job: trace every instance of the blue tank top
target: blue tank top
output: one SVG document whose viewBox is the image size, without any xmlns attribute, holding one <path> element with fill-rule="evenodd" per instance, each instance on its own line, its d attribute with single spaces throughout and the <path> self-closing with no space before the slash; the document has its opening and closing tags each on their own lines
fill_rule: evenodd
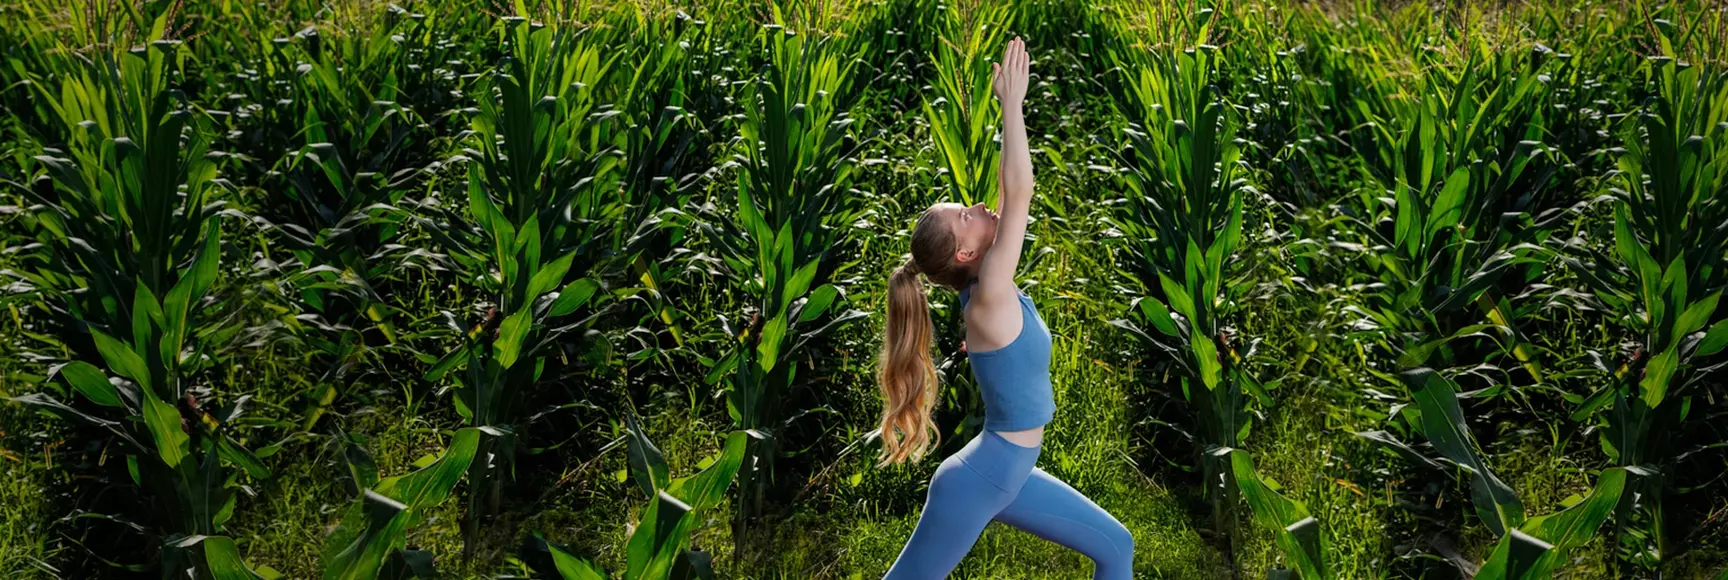
<svg viewBox="0 0 1728 580">
<path fill-rule="evenodd" d="M 1043 426 L 1052 420 L 1055 409 L 1050 373 L 1052 338 L 1029 296 L 1017 291 L 1023 318 L 1023 331 L 1010 343 L 994 350 L 967 352 L 975 380 L 979 385 L 985 408 L 984 429 L 995 431 L 1016 431 Z M 959 293 L 962 309 L 967 302 L 975 280 Z"/>
</svg>

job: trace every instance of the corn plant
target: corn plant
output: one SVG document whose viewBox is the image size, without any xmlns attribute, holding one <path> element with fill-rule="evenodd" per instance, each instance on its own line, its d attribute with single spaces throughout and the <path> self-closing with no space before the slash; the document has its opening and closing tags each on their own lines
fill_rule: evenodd
<svg viewBox="0 0 1728 580">
<path fill-rule="evenodd" d="M 649 291 L 634 295 L 643 301 L 680 347 L 687 345 L 682 318 L 686 315 L 663 287 L 670 278 L 653 258 L 672 254 L 689 233 L 691 217 L 680 208 L 687 206 L 711 162 L 699 154 L 708 148 L 716 133 L 703 124 L 704 113 L 718 113 L 722 89 L 705 68 L 726 58 L 724 54 L 709 54 L 705 51 L 716 43 L 710 25 L 681 12 L 670 18 L 640 18 L 618 25 L 628 31 L 617 40 L 626 56 L 602 87 L 604 100 L 618 105 L 602 114 L 617 114 L 619 122 L 600 127 L 617 134 L 603 134 L 599 139 L 618 142 L 622 160 L 615 217 L 610 218 L 628 227 L 613 228 L 613 246 Z M 650 355 L 659 349 L 648 347 L 629 358 Z"/>
<path fill-rule="evenodd" d="M 1358 129 L 1357 147 L 1365 149 L 1369 172 L 1386 196 L 1363 195 L 1369 211 L 1356 228 L 1369 244 L 1359 247 L 1375 281 L 1349 311 L 1360 317 L 1355 332 L 1395 358 L 1393 371 L 1369 370 L 1388 383 L 1404 387 L 1418 405 L 1401 407 L 1406 426 L 1423 434 L 1445 457 L 1467 467 L 1476 513 L 1499 536 L 1523 522 L 1523 506 L 1511 489 L 1488 469 L 1467 433 L 1455 433 L 1450 422 L 1440 420 L 1440 406 L 1456 407 L 1453 381 L 1429 369 L 1430 362 L 1473 365 L 1473 372 L 1510 374 L 1456 349 L 1490 338 L 1493 349 L 1513 355 L 1534 382 L 1545 376 L 1532 349 L 1515 328 L 1517 314 L 1504 295 L 1523 291 L 1520 281 L 1541 271 L 1540 244 L 1583 203 L 1568 204 L 1547 194 L 1558 163 L 1549 160 L 1552 151 L 1542 144 L 1546 91 L 1540 73 L 1556 60 L 1541 47 L 1528 52 L 1507 51 L 1488 58 L 1473 50 L 1455 79 L 1432 73 L 1418 93 L 1357 100 L 1358 113 L 1371 120 Z M 1407 451 L 1391 434 L 1365 431 L 1364 435 Z M 1498 384 L 1488 394 L 1517 392 Z"/>
<path fill-rule="evenodd" d="M 1196 441 L 1216 530 L 1225 537 L 1234 561 L 1240 482 L 1230 464 L 1228 449 L 1239 448 L 1251 427 L 1250 399 L 1270 405 L 1270 396 L 1242 366 L 1243 357 L 1228 339 L 1249 275 L 1234 258 L 1243 241 L 1245 182 L 1240 148 L 1234 136 L 1240 121 L 1222 101 L 1212 78 L 1217 48 L 1201 43 L 1194 48 L 1112 49 L 1111 56 L 1123 78 L 1115 107 L 1130 122 L 1123 132 L 1130 144 L 1123 160 L 1127 198 L 1108 222 L 1122 232 L 1132 271 L 1148 284 L 1155 280 L 1157 291 L 1133 299 L 1127 320 L 1111 321 L 1173 357 L 1182 391 L 1199 425 Z M 1201 40 L 1209 36 L 1211 10 L 1194 14 L 1184 33 Z"/>
<path fill-rule="evenodd" d="M 21 294 L 10 297 L 49 315 L 55 331 L 52 339 L 75 359 L 54 367 L 52 389 L 12 399 L 96 429 L 124 454 L 127 479 L 143 491 L 143 518 L 134 524 L 128 515 L 100 516 L 132 527 L 161 548 L 155 566 L 164 577 L 191 574 L 221 578 L 251 578 L 230 538 L 220 535 L 235 506 L 238 468 L 254 478 L 268 478 L 271 471 L 243 445 L 232 424 L 242 415 L 246 397 L 212 405 L 207 387 L 196 384 L 199 372 L 216 364 L 212 347 L 234 334 L 209 313 L 220 300 L 210 295 L 222 262 L 221 203 L 216 201 L 217 164 L 208 148 L 208 119 L 188 108 L 177 87 L 180 42 L 161 39 L 167 7 L 154 5 L 148 12 L 132 12 L 134 25 L 153 34 L 147 46 L 129 50 L 97 49 L 90 61 L 58 60 L 50 77 L 34 77 L 31 85 L 61 126 L 66 144 L 44 144 L 36 160 L 47 174 L 26 192 L 37 205 L 27 224 L 42 249 L 23 260 Z M 74 391 L 89 404 L 69 399 Z"/>
<path fill-rule="evenodd" d="M 840 288 L 828 282 L 850 246 L 848 230 L 862 214 L 864 195 L 850 186 L 857 144 L 849 141 L 850 111 L 859 93 L 850 85 L 857 47 L 844 37 L 816 37 L 787 30 L 776 13 L 776 23 L 763 26 L 755 38 L 769 58 L 746 93 L 738 153 L 737 210 L 733 221 L 711 220 L 703 225 L 740 290 L 752 302 L 749 322 L 736 326 L 724 320 L 729 338 L 726 353 L 708 369 L 709 384 L 724 380 L 728 413 L 738 428 L 761 432 L 765 438 L 752 448 L 739 484 L 744 500 L 738 503 L 738 537 L 749 514 L 759 511 L 783 430 L 791 419 L 787 403 L 797 383 L 797 371 L 808 343 L 823 338 L 844 323 L 867 316 L 855 308 L 827 316 L 844 302 Z"/>
<path fill-rule="evenodd" d="M 1619 169 L 1613 174 L 1613 252 L 1590 253 L 1586 248 L 1572 248 L 1567 261 L 1637 347 L 1605 378 L 1605 382 L 1572 413 L 1573 419 L 1599 422 L 1601 448 L 1616 465 L 1652 473 L 1634 484 L 1638 501 L 1625 500 L 1617 507 L 1617 525 L 1632 545 L 1632 562 L 1653 567 L 1677 549 L 1670 540 L 1661 504 L 1678 461 L 1671 436 L 1686 419 L 1693 399 L 1705 394 L 1705 377 L 1724 366 L 1706 362 L 1728 346 L 1728 324 L 1719 313 L 1718 303 L 1728 280 L 1724 251 L 1728 238 L 1728 137 L 1720 123 L 1728 111 L 1728 76 L 1717 70 L 1683 64 L 1665 56 L 1651 58 L 1642 71 L 1659 88 L 1630 120 L 1616 155 Z M 1627 528 L 1640 512 L 1646 529 Z"/>
<path fill-rule="evenodd" d="M 282 265 L 284 281 L 298 290 L 302 308 L 314 317 L 296 317 L 295 322 L 313 328 L 306 341 L 314 350 L 313 367 L 327 370 L 314 376 L 311 408 L 301 425 L 309 431 L 345 389 L 371 344 L 388 345 L 398 342 L 392 308 L 380 287 L 410 264 L 437 264 L 430 255 L 396 242 L 406 218 L 405 197 L 417 184 L 423 169 L 414 163 L 426 155 L 433 128 L 412 108 L 398 102 L 402 98 L 449 93 L 451 88 L 413 62 L 437 39 L 424 18 L 393 7 L 384 22 L 368 34 L 355 32 L 326 41 L 313 27 L 296 34 L 292 42 L 267 44 L 268 58 L 279 67 L 292 66 L 294 97 L 278 107 L 295 111 L 299 149 L 286 152 L 266 175 L 266 188 L 281 194 L 268 198 L 258 221 L 294 255 Z M 366 340 L 365 334 L 376 334 L 383 339 Z"/>
<path fill-rule="evenodd" d="M 1457 80 L 1428 76 L 1422 92 L 1384 99 L 1385 113 L 1374 113 L 1366 102 L 1357 102 L 1367 121 L 1357 133 L 1359 147 L 1367 150 L 1368 170 L 1387 195 L 1364 200 L 1378 222 L 1362 224 L 1361 230 L 1379 250 L 1363 254 L 1382 282 L 1363 311 L 1371 326 L 1393 333 L 1406 341 L 1398 350 L 1402 367 L 1419 366 L 1449 342 L 1487 328 L 1470 323 L 1486 318 L 1507 333 L 1508 348 L 1535 381 L 1542 381 L 1543 371 L 1513 327 L 1512 312 L 1497 284 L 1506 275 L 1537 264 L 1530 257 L 1561 222 L 1581 207 L 1547 195 L 1558 163 L 1549 160 L 1552 150 L 1543 145 L 1546 88 L 1543 84 L 1544 65 L 1556 59 L 1541 47 L 1524 56 L 1503 53 L 1485 62 L 1473 51 Z M 1476 305 L 1483 313 L 1457 312 Z"/>
<path fill-rule="evenodd" d="M 938 47 L 928 57 L 935 66 L 934 91 L 929 92 L 921 106 L 929 127 L 937 158 L 937 167 L 947 187 L 947 198 L 964 205 L 988 202 L 996 198 L 1000 147 L 996 133 L 1000 125 L 1001 111 L 991 90 L 990 54 L 1006 40 L 1007 31 L 1014 26 L 1017 13 L 1009 3 L 961 2 L 946 3 Z"/>
<path fill-rule="evenodd" d="M 406 532 L 423 520 L 425 510 L 443 503 L 468 470 L 478 451 L 483 435 L 481 429 L 469 427 L 458 430 L 442 454 L 421 469 L 399 476 L 379 479 L 375 465 L 370 462 L 348 462 L 357 485 L 365 488 L 343 513 L 338 526 L 326 539 L 322 557 L 325 580 L 344 580 L 426 578 L 436 577 L 431 555 L 423 551 L 406 549 Z"/>
<path fill-rule="evenodd" d="M 460 345 L 436 361 L 426 375 L 428 380 L 454 379 L 455 408 L 469 426 L 488 429 L 495 436 L 482 442 L 480 457 L 470 470 L 469 550 L 481 511 L 497 511 L 503 483 L 511 473 L 523 409 L 561 343 L 579 341 L 604 310 L 579 318 L 569 318 L 595 297 L 605 297 L 596 278 L 587 276 L 607 260 L 617 200 L 612 196 L 618 162 L 613 143 L 596 141 L 608 116 L 596 114 L 595 89 L 619 56 L 604 57 L 604 43 L 587 37 L 591 32 L 529 22 L 519 17 L 506 17 L 501 25 L 510 53 L 481 87 L 480 107 L 471 110 L 473 131 L 467 148 L 469 226 L 436 233 L 479 287 L 494 297 L 485 319 L 469 328 L 458 329 Z"/>
<path fill-rule="evenodd" d="M 630 472 L 637 487 L 645 493 L 649 502 L 625 543 L 626 568 L 619 578 L 652 580 L 714 579 L 711 556 L 698 548 L 687 547 L 698 522 L 698 514 L 718 505 L 733 482 L 746 457 L 746 449 L 751 439 L 762 437 L 757 431 L 732 430 L 718 454 L 706 460 L 707 466 L 693 475 L 672 479 L 662 453 L 642 431 L 634 415 L 626 415 Z M 600 580 L 612 577 L 601 566 L 574 554 L 567 548 L 536 533 L 523 544 L 523 557 L 540 575 L 567 580 Z"/>
</svg>

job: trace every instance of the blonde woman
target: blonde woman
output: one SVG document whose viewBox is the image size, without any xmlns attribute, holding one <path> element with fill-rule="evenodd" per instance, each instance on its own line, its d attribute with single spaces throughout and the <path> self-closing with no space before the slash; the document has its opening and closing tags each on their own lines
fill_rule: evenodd
<svg viewBox="0 0 1728 580">
<path fill-rule="evenodd" d="M 929 350 L 933 330 L 921 277 L 957 291 L 963 311 L 969 360 L 982 392 L 986 414 L 983 432 L 939 465 L 929 485 L 926 503 L 914 532 L 886 576 L 886 580 L 932 580 L 946 577 L 973 545 L 988 522 L 994 519 L 1083 553 L 1094 562 L 1094 579 L 1132 578 L 1133 537 L 1124 526 L 1088 498 L 1034 465 L 1040 453 L 1043 429 L 1055 412 L 1050 376 L 1051 335 L 1029 296 L 1018 291 L 1014 278 L 1028 221 L 1033 177 L 1022 111 L 1030 64 L 1022 41 L 1015 37 L 994 69 L 993 89 L 1003 109 L 1000 215 L 979 204 L 937 203 L 922 213 L 911 235 L 911 259 L 893 273 L 879 379 L 885 402 L 880 432 L 883 445 L 878 467 L 923 458 L 936 431 L 931 416 L 938 386 Z"/>
</svg>

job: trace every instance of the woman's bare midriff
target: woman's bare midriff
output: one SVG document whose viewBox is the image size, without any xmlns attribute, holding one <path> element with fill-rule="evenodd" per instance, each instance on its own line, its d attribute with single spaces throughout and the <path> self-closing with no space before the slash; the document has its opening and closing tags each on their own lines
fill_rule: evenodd
<svg viewBox="0 0 1728 580">
<path fill-rule="evenodd" d="M 1040 445 L 1044 428 L 1041 426 L 1036 428 L 1014 431 L 996 431 L 996 433 L 1012 443 L 1025 447 L 1035 447 Z"/>
</svg>

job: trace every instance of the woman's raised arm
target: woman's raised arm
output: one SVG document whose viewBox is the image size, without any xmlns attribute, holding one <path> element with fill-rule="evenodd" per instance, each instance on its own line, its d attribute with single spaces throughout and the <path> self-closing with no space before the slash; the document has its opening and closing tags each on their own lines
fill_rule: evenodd
<svg viewBox="0 0 1728 580">
<path fill-rule="evenodd" d="M 1001 164 L 1000 168 L 997 235 L 993 245 L 980 266 L 978 287 L 973 294 L 990 303 L 1005 304 L 1015 299 L 1014 279 L 1027 228 L 1031 196 L 1033 192 L 1033 174 L 1022 108 L 1028 82 L 1030 60 L 1025 50 L 1023 41 L 1016 37 L 1007 44 L 1001 62 L 993 65 L 994 75 L 993 86 L 1002 108 L 1003 124 Z"/>
</svg>

